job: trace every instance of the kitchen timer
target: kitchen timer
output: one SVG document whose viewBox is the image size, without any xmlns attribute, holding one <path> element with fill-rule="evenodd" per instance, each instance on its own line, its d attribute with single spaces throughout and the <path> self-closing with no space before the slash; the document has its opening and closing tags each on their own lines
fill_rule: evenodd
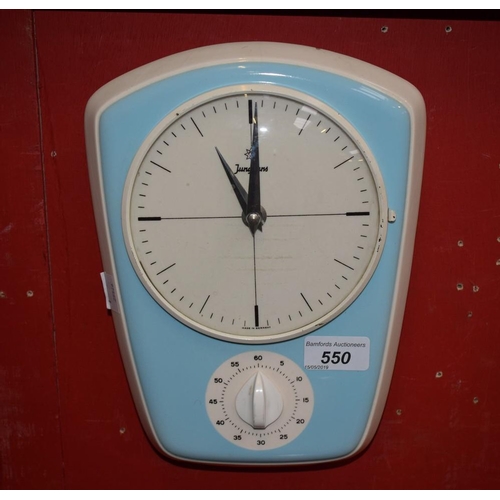
<svg viewBox="0 0 500 500">
<path fill-rule="evenodd" d="M 389 387 L 399 339 L 410 272 L 419 200 L 425 137 L 425 107 L 420 93 L 411 84 L 384 70 L 346 56 L 309 47 L 279 43 L 249 42 L 208 46 L 169 56 L 127 73 L 99 89 L 88 102 L 85 117 L 87 152 L 94 207 L 104 268 L 103 278 L 130 386 L 145 431 L 156 448 L 170 457 L 197 462 L 262 465 L 321 462 L 346 458 L 359 452 L 370 442 L 379 423 Z"/>
</svg>

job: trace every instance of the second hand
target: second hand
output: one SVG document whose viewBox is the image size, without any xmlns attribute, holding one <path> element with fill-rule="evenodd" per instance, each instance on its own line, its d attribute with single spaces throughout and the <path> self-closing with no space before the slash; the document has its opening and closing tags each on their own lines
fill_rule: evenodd
<svg viewBox="0 0 500 500">
<path fill-rule="evenodd" d="M 252 105 L 252 99 L 249 102 L 249 120 L 251 127 L 251 142 L 250 151 L 251 151 L 247 209 L 245 215 L 246 221 L 252 235 L 253 253 L 254 294 L 254 312 L 255 328 L 259 328 L 259 312 L 257 288 L 256 244 L 256 229 L 262 230 L 263 219 L 262 208 L 260 202 L 260 171 L 259 148 L 259 132 L 258 109 L 256 102 L 254 109 Z"/>
<path fill-rule="evenodd" d="M 253 236 L 253 257 L 254 279 L 254 304 L 255 302 L 254 309 L 255 323 L 255 327 L 259 327 L 259 309 L 257 297 L 257 286 L 256 263 L 256 250 L 255 233 L 251 236 Z"/>
</svg>

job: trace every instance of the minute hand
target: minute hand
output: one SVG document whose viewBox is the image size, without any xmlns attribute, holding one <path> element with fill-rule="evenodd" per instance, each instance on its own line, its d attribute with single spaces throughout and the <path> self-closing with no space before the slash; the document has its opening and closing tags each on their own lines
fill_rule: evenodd
<svg viewBox="0 0 500 500">
<path fill-rule="evenodd" d="M 258 106 L 256 102 L 253 120 L 253 129 L 251 149 L 251 157 L 249 178 L 248 199 L 248 203 L 246 215 L 247 223 L 253 235 L 257 229 L 261 229 L 264 219 L 260 201 L 260 171 L 259 146 Z"/>
</svg>

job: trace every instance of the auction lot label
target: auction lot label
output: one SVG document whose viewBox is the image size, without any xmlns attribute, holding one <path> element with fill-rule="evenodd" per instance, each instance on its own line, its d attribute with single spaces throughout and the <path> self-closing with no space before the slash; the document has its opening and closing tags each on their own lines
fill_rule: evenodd
<svg viewBox="0 0 500 500">
<path fill-rule="evenodd" d="M 332 337 L 310 336 L 305 338 L 304 351 L 304 368 L 307 370 L 348 370 L 363 371 L 369 369 L 370 345 L 370 340 L 366 337 L 356 337 L 338 336 Z"/>
</svg>

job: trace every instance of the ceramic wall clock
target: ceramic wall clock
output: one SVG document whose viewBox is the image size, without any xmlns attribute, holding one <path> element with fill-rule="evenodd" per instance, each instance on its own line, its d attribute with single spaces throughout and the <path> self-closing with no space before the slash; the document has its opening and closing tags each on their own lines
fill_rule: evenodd
<svg viewBox="0 0 500 500">
<path fill-rule="evenodd" d="M 205 47 L 166 57 L 123 75 L 97 91 L 88 103 L 85 119 L 88 161 L 106 284 L 125 367 L 143 426 L 156 449 L 178 459 L 202 462 L 245 464 L 308 463 L 342 459 L 361 451 L 373 438 L 385 403 L 398 344 L 409 277 L 417 217 L 425 137 L 425 109 L 421 95 L 411 84 L 388 72 L 349 57 L 309 47 L 277 43 L 251 42 Z"/>
</svg>

